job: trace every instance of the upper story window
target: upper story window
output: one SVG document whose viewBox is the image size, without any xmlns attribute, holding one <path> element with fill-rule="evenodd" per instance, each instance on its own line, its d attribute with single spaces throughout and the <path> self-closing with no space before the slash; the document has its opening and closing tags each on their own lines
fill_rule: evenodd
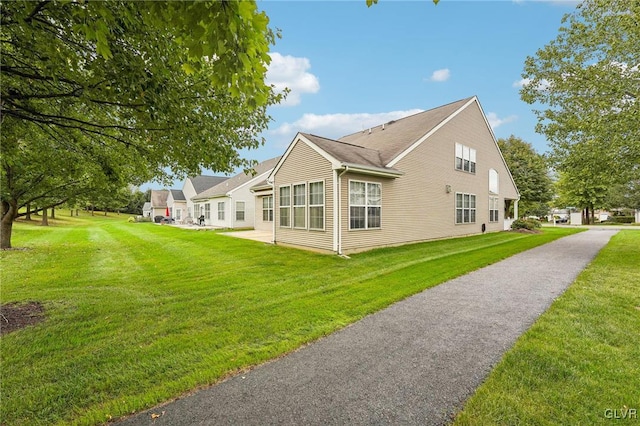
<svg viewBox="0 0 640 426">
<path fill-rule="evenodd" d="M 474 149 L 458 143 L 455 143 L 455 166 L 456 170 L 467 171 L 465 172 L 476 173 L 476 150 Z"/>
<path fill-rule="evenodd" d="M 381 184 L 377 183 L 357 181 L 349 181 L 349 229 L 375 229 L 381 227 Z"/>
<path fill-rule="evenodd" d="M 490 169 L 489 172 L 489 192 L 493 194 L 498 194 L 499 192 L 499 178 L 498 173 L 495 169 Z"/>
</svg>

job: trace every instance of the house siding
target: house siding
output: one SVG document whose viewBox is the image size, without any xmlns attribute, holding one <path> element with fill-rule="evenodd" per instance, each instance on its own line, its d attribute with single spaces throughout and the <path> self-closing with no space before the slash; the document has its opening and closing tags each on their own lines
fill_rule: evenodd
<svg viewBox="0 0 640 426">
<path fill-rule="evenodd" d="M 304 142 L 298 140 L 274 177 L 274 218 L 275 226 L 274 241 L 278 243 L 310 247 L 323 250 L 332 250 L 333 246 L 333 170 L 330 162 Z M 279 226 L 280 221 L 279 210 L 279 186 L 301 183 L 307 183 L 307 192 L 306 199 L 307 207 L 309 203 L 308 188 L 308 183 L 320 180 L 324 181 L 325 212 L 324 217 L 324 230 L 309 230 L 308 207 L 307 210 L 307 229 L 284 228 Z"/>
<path fill-rule="evenodd" d="M 406 174 L 396 179 L 385 179 L 347 174 L 342 177 L 342 248 L 345 253 L 381 246 L 395 245 L 426 240 L 480 233 L 484 223 L 488 232 L 503 230 L 504 212 L 504 198 L 516 199 L 518 195 L 497 147 L 478 106 L 474 102 L 393 166 Z M 348 179 L 354 179 L 382 183 L 382 197 L 381 228 L 369 230 L 349 230 L 348 213 Z M 469 224 L 455 224 L 455 196 L 456 192 L 476 194 L 476 222 Z M 475 149 L 477 156 L 476 174 L 455 170 L 455 146 L 456 142 Z M 489 171 L 493 167 L 499 174 L 499 222 L 489 223 Z M 451 186 L 451 192 L 447 193 L 447 185 Z"/>
</svg>

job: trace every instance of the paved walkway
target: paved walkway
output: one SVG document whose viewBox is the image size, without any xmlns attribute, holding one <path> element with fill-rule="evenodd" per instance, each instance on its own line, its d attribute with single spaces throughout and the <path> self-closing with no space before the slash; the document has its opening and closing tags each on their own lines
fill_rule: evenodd
<svg viewBox="0 0 640 426">
<path fill-rule="evenodd" d="M 438 425 L 447 423 L 516 340 L 567 287 L 617 230 L 589 230 L 525 252 L 420 293 L 282 358 L 184 398 L 126 419 L 124 425 L 244 425 L 287 424 L 291 425 L 392 424 Z"/>
</svg>

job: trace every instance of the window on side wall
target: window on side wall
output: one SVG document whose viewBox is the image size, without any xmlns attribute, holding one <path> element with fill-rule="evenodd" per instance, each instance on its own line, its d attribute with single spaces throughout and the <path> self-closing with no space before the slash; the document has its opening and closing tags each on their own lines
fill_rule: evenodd
<svg viewBox="0 0 640 426">
<path fill-rule="evenodd" d="M 489 222 L 498 222 L 499 220 L 499 211 L 498 207 L 499 203 L 499 198 L 497 197 L 489 197 Z"/>
<path fill-rule="evenodd" d="M 290 213 L 291 205 L 291 186 L 283 186 L 279 188 L 279 223 L 281 227 L 290 227 L 291 225 Z"/>
<path fill-rule="evenodd" d="M 218 202 L 217 205 L 217 212 L 218 220 L 222 221 L 225 220 L 225 203 L 223 202 Z"/>
<path fill-rule="evenodd" d="M 204 206 L 204 213 L 205 219 L 210 219 L 211 213 L 211 205 L 210 203 L 206 203 Z"/>
<path fill-rule="evenodd" d="M 460 193 L 456 193 L 456 205 L 455 222 L 456 224 L 475 223 L 476 221 L 476 194 Z"/>
<path fill-rule="evenodd" d="M 305 182 L 300 184 L 293 184 L 293 227 L 302 229 L 306 228 L 306 186 Z"/>
<path fill-rule="evenodd" d="M 241 201 L 237 201 L 236 204 L 236 221 L 244 221 L 245 219 L 245 202 Z"/>
<path fill-rule="evenodd" d="M 455 146 L 455 166 L 456 170 L 460 170 L 475 174 L 476 170 L 476 150 L 462 144 L 456 143 Z"/>
<path fill-rule="evenodd" d="M 262 200 L 262 214 L 263 222 L 273 222 L 273 196 L 265 196 Z"/>
<path fill-rule="evenodd" d="M 381 183 L 357 181 L 349 181 L 349 229 L 376 229 L 381 227 Z"/>
<path fill-rule="evenodd" d="M 325 207 L 324 194 L 324 184 L 323 180 L 318 182 L 309 182 L 309 229 L 320 230 L 324 230 L 324 211 Z"/>
</svg>

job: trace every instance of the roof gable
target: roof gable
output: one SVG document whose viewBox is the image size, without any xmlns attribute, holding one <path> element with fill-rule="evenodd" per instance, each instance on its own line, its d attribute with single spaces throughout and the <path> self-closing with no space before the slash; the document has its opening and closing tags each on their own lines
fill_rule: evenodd
<svg viewBox="0 0 640 426">
<path fill-rule="evenodd" d="M 169 194 L 169 190 L 151 190 L 151 206 L 157 208 L 163 208 L 167 206 L 167 199 Z"/>
<path fill-rule="evenodd" d="M 198 194 L 223 182 L 229 177 L 219 176 L 199 175 L 193 177 L 187 178 L 190 180 L 196 194 Z"/>
<path fill-rule="evenodd" d="M 281 157 L 276 157 L 257 164 L 252 170 L 255 171 L 255 174 L 249 174 L 242 172 L 198 194 L 191 198 L 196 199 L 212 198 L 225 195 L 237 189 L 271 171 Z"/>
</svg>

